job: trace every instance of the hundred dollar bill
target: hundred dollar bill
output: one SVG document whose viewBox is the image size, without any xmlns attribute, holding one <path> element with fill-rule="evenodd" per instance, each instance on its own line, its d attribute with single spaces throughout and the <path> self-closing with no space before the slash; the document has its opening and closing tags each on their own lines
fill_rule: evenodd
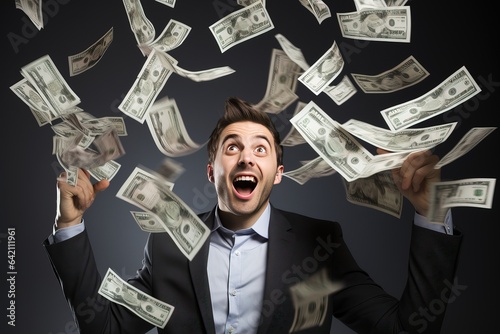
<svg viewBox="0 0 500 334">
<path fill-rule="evenodd" d="M 316 18 L 319 24 L 320 24 L 326 19 L 331 17 L 331 13 L 329 7 L 321 0 L 300 0 L 300 3 L 313 14 Z"/>
<path fill-rule="evenodd" d="M 125 151 L 114 128 L 109 128 L 106 132 L 94 138 L 89 145 L 82 147 L 80 137 L 75 137 L 73 143 L 67 146 L 59 153 L 61 161 L 63 161 L 65 165 L 86 169 L 93 169 L 103 165 L 110 160 L 114 160 L 124 155 Z"/>
<path fill-rule="evenodd" d="M 94 118 L 94 119 L 82 121 L 82 125 L 88 129 L 91 134 L 101 134 L 104 127 L 108 127 L 110 126 L 114 127 L 116 131 L 118 136 L 127 136 L 127 131 L 125 123 L 123 117 L 114 117 L 108 116 L 106 117 Z"/>
<path fill-rule="evenodd" d="M 374 8 L 369 8 L 354 12 L 344 13 L 337 13 L 337 16 L 343 38 L 347 38 L 376 41 L 397 42 L 404 42 L 409 43 L 411 34 L 411 13 L 410 6 L 396 6 L 398 7 Z"/>
<path fill-rule="evenodd" d="M 340 74 L 344 66 L 344 61 L 340 52 L 340 50 L 336 42 L 334 41 L 333 45 L 307 70 L 299 76 L 298 80 L 301 82 L 315 94 L 318 95 Z"/>
<path fill-rule="evenodd" d="M 153 41 L 149 43 L 139 45 L 139 47 L 145 55 L 149 55 L 149 54 L 153 48 L 159 51 L 163 52 L 167 52 L 172 50 L 176 48 L 182 44 L 189 34 L 191 30 L 191 27 L 183 23 L 173 19 L 170 19 L 166 26 L 160 35 Z"/>
<path fill-rule="evenodd" d="M 401 151 L 409 151 L 414 150 L 429 149 L 438 145 L 445 141 L 455 129 L 457 122 L 416 129 L 405 129 L 397 132 L 393 132 L 355 119 L 351 119 L 342 124 L 343 128 L 353 135 L 366 142 L 371 144 L 376 147 L 382 148 L 385 150 L 394 152 Z"/>
<path fill-rule="evenodd" d="M 367 75 L 352 73 L 351 74 L 358 86 L 366 93 L 391 93 L 414 85 L 420 82 L 424 79 L 429 76 L 429 73 L 412 55 L 393 68 L 377 75 Z"/>
<path fill-rule="evenodd" d="M 258 106 L 264 104 L 272 105 L 273 96 L 280 96 L 279 92 L 291 92 L 291 94 L 287 94 L 292 103 L 297 98 L 295 93 L 297 85 L 297 79 L 300 74 L 300 67 L 293 61 L 289 58 L 283 50 L 273 49 L 272 52 L 268 75 L 267 87 L 264 96 L 260 102 L 255 105 Z M 275 108 L 273 112 L 277 113 L 289 106 L 287 105 L 282 108 Z"/>
<path fill-rule="evenodd" d="M 292 126 L 289 131 L 282 139 L 280 144 L 283 146 L 295 146 L 301 144 L 306 143 L 306 141 L 302 135 L 298 132 L 296 128 Z M 299 101 L 297 104 L 292 117 L 294 116 L 299 112 L 306 106 L 306 102 Z"/>
<path fill-rule="evenodd" d="M 166 82 L 173 72 L 170 61 L 166 59 L 164 53 L 154 50 L 152 50 L 142 68 L 137 78 L 125 97 L 118 107 L 119 110 L 142 124 L 147 117 L 147 113 L 153 104 Z"/>
<path fill-rule="evenodd" d="M 42 0 L 15 0 L 15 7 L 21 10 L 25 13 L 39 31 L 44 27 L 43 17 L 42 4 Z"/>
<path fill-rule="evenodd" d="M 111 161 L 108 161 L 102 165 L 88 170 L 89 174 L 95 179 L 98 181 L 105 179 L 109 181 L 111 181 L 121 168 L 121 164 L 113 160 L 109 160 Z"/>
<path fill-rule="evenodd" d="M 371 208 L 391 215 L 395 217 L 400 218 L 403 202 L 403 196 L 394 182 L 391 171 L 386 170 L 364 178 L 359 178 L 353 181 L 349 182 L 342 178 L 346 192 L 346 199 L 350 202 L 354 204 Z"/>
<path fill-rule="evenodd" d="M 176 7 L 175 6 L 176 0 L 154 0 L 160 3 L 168 6 L 172 8 Z"/>
<path fill-rule="evenodd" d="M 99 288 L 98 293 L 105 298 L 115 303 L 123 306 L 137 315 L 137 316 L 159 328 L 164 328 L 171 316 L 175 308 L 171 305 L 153 297 L 145 293 L 128 283 L 116 274 L 112 269 L 108 268 L 108 269 Z"/>
<path fill-rule="evenodd" d="M 142 4 L 140 0 L 123 0 L 123 2 L 127 15 L 129 21 L 130 27 L 136 39 L 138 47 L 140 45 L 148 44 L 152 42 L 156 33 L 154 26 L 151 22 L 146 16 L 143 9 Z"/>
<path fill-rule="evenodd" d="M 319 178 L 331 175 L 337 172 L 320 156 L 305 163 L 300 167 L 294 170 L 283 173 L 283 175 L 293 180 L 301 185 L 305 184 L 308 181 L 313 178 Z"/>
<path fill-rule="evenodd" d="M 160 174 L 163 177 L 170 182 L 175 183 L 175 182 L 185 171 L 185 169 L 180 162 L 178 162 L 175 160 L 167 157 L 163 159 L 159 167 L 159 168 L 156 169 L 156 173 Z"/>
<path fill-rule="evenodd" d="M 178 66 L 174 57 L 169 56 L 165 58 L 170 64 L 172 70 L 177 74 L 181 76 L 192 80 L 196 82 L 207 81 L 213 80 L 233 73 L 236 71 L 228 66 L 217 67 L 204 70 L 196 71 L 189 71 Z"/>
<path fill-rule="evenodd" d="M 168 181 L 144 170 L 138 167 L 136 167 L 119 190 L 116 196 L 121 199 L 128 202 L 157 217 L 161 222 L 167 232 L 183 254 L 191 261 L 208 238 L 210 231 L 200 218 L 170 189 L 171 187 L 166 185 Z"/>
<path fill-rule="evenodd" d="M 26 65 L 21 68 L 21 72 L 26 79 L 32 84 L 42 99 L 55 115 L 61 115 L 65 113 L 65 111 L 77 105 L 81 102 L 79 97 L 74 93 L 61 74 L 52 60 L 49 55 L 45 55 Z"/>
<path fill-rule="evenodd" d="M 356 87 L 352 83 L 348 76 L 346 74 L 341 81 L 335 86 L 330 85 L 323 88 L 323 92 L 327 95 L 338 105 L 342 104 L 354 95 L 357 91 Z"/>
<path fill-rule="evenodd" d="M 396 6 L 402 6 L 406 4 L 408 0 L 384 0 L 385 4 L 386 2 L 387 7 Z"/>
<path fill-rule="evenodd" d="M 10 88 L 25 104 L 29 106 L 33 113 L 40 127 L 41 126 L 46 124 L 53 123 L 51 122 L 60 116 L 54 112 L 51 112 L 51 108 L 47 104 L 42 98 L 33 85 L 25 78 L 10 86 Z"/>
<path fill-rule="evenodd" d="M 435 166 L 435 168 L 440 168 L 449 163 L 459 158 L 467 153 L 493 131 L 498 127 L 477 127 L 469 130 L 455 146 L 444 156 L 440 160 Z"/>
<path fill-rule="evenodd" d="M 430 200 L 430 204 L 428 212 L 428 218 L 430 222 L 437 223 L 444 223 L 444 216 L 447 211 L 442 208 L 459 207 L 473 207 L 491 209 L 492 205 L 496 179 L 492 178 L 470 178 L 460 180 L 436 182 L 431 185 L 429 196 Z"/>
<path fill-rule="evenodd" d="M 297 332 L 309 328 L 320 326 L 326 317 L 328 306 L 328 295 L 339 291 L 342 287 L 341 283 L 336 283 L 328 277 L 328 273 L 324 268 L 310 276 L 305 280 L 295 284 L 289 288 L 295 312 L 293 321 L 289 333 Z"/>
<path fill-rule="evenodd" d="M 160 233 L 167 232 L 164 226 L 158 218 L 158 217 L 154 215 L 147 212 L 135 211 L 130 211 L 134 219 L 140 228 L 144 231 L 150 233 Z"/>
<path fill-rule="evenodd" d="M 349 181 L 353 181 L 360 176 L 365 168 L 373 159 L 373 155 L 360 144 L 355 138 L 342 128 L 340 124 L 331 118 L 317 105 L 311 100 L 302 110 L 289 120 L 292 124 L 317 153 L 345 178 Z"/>
<path fill-rule="evenodd" d="M 265 7 L 262 2 L 258 1 L 233 12 L 214 23 L 209 28 L 216 40 L 221 52 L 222 53 L 234 46 L 247 40 L 258 36 L 270 30 L 274 29 L 273 23 Z"/>
<path fill-rule="evenodd" d="M 109 47 L 113 40 L 113 26 L 96 42 L 88 48 L 82 52 L 68 57 L 69 68 L 70 72 L 70 76 L 74 76 L 80 74 L 93 67 L 98 63 L 103 56 L 106 51 Z"/>
<path fill-rule="evenodd" d="M 298 95 L 287 87 L 283 87 L 280 91 L 276 92 L 272 95 L 269 95 L 262 100 L 254 106 L 255 109 L 275 114 L 279 113 L 284 110 L 294 102 L 298 99 Z"/>
<path fill-rule="evenodd" d="M 279 43 L 283 50 L 291 60 L 295 62 L 298 65 L 305 71 L 310 67 L 305 59 L 305 58 L 301 50 L 294 45 L 286 38 L 281 34 L 276 34 L 275 37 Z"/>
<path fill-rule="evenodd" d="M 401 104 L 385 109 L 380 112 L 391 130 L 392 131 L 398 131 L 412 126 L 442 113 L 453 108 L 469 99 L 480 92 L 481 89 L 470 74 L 467 69 L 463 66 L 432 90 L 417 98 Z"/>
<path fill-rule="evenodd" d="M 158 149 L 164 154 L 169 157 L 175 157 L 184 156 L 195 152 L 203 146 L 195 142 L 191 139 L 186 129 L 175 100 L 165 97 L 155 102 L 153 106 L 147 115 L 146 121 L 151 134 Z"/>
<path fill-rule="evenodd" d="M 248 6 L 253 3 L 261 1 L 265 7 L 266 2 L 264 1 L 266 0 L 236 0 L 237 4 L 241 6 Z"/>
<path fill-rule="evenodd" d="M 354 0 L 355 8 L 356 6 L 356 11 L 360 11 L 364 9 L 377 8 L 384 8 L 388 6 L 384 0 Z"/>
<path fill-rule="evenodd" d="M 407 157 L 415 152 L 425 151 L 427 149 L 420 149 L 413 151 L 406 151 L 378 154 L 373 157 L 369 164 L 368 163 L 358 177 L 367 177 L 383 171 L 398 168 L 402 166 Z"/>
</svg>

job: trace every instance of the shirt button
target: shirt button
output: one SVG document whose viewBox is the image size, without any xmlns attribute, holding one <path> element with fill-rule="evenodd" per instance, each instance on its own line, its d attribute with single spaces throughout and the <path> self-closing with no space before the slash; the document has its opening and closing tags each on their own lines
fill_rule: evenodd
<svg viewBox="0 0 500 334">
<path fill-rule="evenodd" d="M 237 256 L 241 256 L 239 255 L 241 254 L 239 250 L 237 250 L 237 252 L 236 250 L 234 254 Z"/>
<path fill-rule="evenodd" d="M 230 334 L 235 332 L 235 329 L 233 327 L 229 327 L 228 329 L 228 333 Z"/>
<path fill-rule="evenodd" d="M 235 289 L 231 291 L 231 295 L 234 296 L 236 296 L 237 292 L 237 290 Z"/>
</svg>

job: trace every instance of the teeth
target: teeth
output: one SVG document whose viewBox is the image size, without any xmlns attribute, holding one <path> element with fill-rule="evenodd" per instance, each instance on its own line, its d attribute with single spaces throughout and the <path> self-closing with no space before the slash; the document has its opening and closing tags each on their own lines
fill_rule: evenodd
<svg viewBox="0 0 500 334">
<path fill-rule="evenodd" d="M 237 181 L 248 181 L 256 183 L 254 182 L 256 182 L 254 177 L 252 176 L 241 176 L 237 177 L 234 181 L 236 182 Z"/>
</svg>

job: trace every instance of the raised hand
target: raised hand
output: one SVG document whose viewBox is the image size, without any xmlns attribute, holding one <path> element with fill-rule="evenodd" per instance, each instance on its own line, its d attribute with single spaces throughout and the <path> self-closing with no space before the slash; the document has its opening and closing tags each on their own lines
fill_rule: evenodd
<svg viewBox="0 0 500 334">
<path fill-rule="evenodd" d="M 68 227 L 80 223 L 84 213 L 92 204 L 98 192 L 105 190 L 109 185 L 109 180 L 102 180 L 92 184 L 90 178 L 90 174 L 85 169 L 79 169 L 76 186 L 72 186 L 66 182 L 66 173 L 64 172 L 59 176 L 57 184 L 57 210 L 55 220 L 56 224 L 56 228 Z"/>
</svg>

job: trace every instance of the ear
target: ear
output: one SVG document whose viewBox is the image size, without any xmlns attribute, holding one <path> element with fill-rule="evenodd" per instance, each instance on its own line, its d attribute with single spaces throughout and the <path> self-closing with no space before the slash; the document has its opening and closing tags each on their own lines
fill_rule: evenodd
<svg viewBox="0 0 500 334">
<path fill-rule="evenodd" d="M 214 183 L 213 166 L 210 164 L 208 164 L 207 167 L 207 175 L 209 182 Z"/>
<path fill-rule="evenodd" d="M 274 184 L 278 184 L 280 183 L 282 179 L 282 175 L 284 171 L 284 167 L 285 166 L 282 165 L 278 166 L 276 176 L 275 174 Z"/>
</svg>

